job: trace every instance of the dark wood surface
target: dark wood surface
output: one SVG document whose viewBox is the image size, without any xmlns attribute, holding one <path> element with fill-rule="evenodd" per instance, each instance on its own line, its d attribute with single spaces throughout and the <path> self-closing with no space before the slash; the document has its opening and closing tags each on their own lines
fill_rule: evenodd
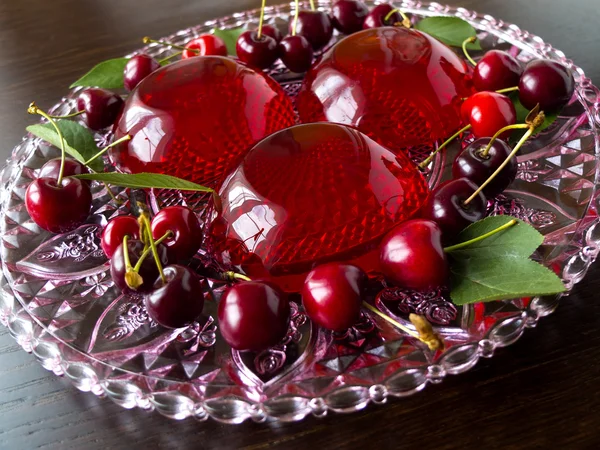
<svg viewBox="0 0 600 450">
<path fill-rule="evenodd" d="M 483 360 L 467 374 L 451 377 L 417 395 L 349 415 L 331 415 L 321 420 L 310 417 L 300 423 L 227 426 L 212 421 L 201 423 L 190 420 L 175 422 L 161 417 L 156 413 L 125 410 L 107 400 L 77 391 L 67 381 L 45 371 L 33 357 L 20 349 L 4 328 L 0 326 L 0 448 L 20 449 L 41 448 L 306 448 L 534 448 L 555 445 L 567 448 L 597 448 L 600 444 L 600 303 L 600 266 L 595 266 L 555 313 L 511 347 L 499 350 L 492 360 Z M 0 0 L 0 156 L 5 158 L 24 133 L 24 127 L 33 121 L 24 111 L 31 100 L 46 108 L 55 103 L 73 80 L 94 63 L 135 49 L 144 35 L 161 36 L 202 21 L 259 5 L 259 0 Z M 458 0 L 447 2 L 499 17 L 541 36 L 562 50 L 585 70 L 596 83 L 600 82 L 600 60 L 598 54 L 600 12 L 597 0 Z"/>
</svg>

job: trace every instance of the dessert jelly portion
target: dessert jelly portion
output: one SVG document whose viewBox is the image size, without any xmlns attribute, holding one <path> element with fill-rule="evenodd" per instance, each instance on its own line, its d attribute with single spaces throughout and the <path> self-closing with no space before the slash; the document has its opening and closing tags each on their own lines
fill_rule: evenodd
<svg viewBox="0 0 600 450">
<path fill-rule="evenodd" d="M 252 278 L 269 278 L 288 291 L 298 290 L 307 272 L 317 264 L 327 261 L 354 262 L 368 272 L 377 270 L 378 243 L 381 237 L 395 225 L 411 217 L 418 211 L 428 194 L 426 181 L 413 163 L 402 153 L 395 155 L 368 137 L 352 128 L 336 124 L 316 123 L 295 126 L 271 135 L 252 148 L 232 174 L 226 179 L 219 193 L 223 210 L 213 221 L 209 234 L 208 248 L 211 255 L 224 266 L 242 271 Z"/>
</svg>

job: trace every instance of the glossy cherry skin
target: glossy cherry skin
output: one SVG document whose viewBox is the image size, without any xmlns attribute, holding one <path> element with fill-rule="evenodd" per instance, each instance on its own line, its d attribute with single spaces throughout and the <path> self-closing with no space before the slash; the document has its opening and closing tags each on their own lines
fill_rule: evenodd
<svg viewBox="0 0 600 450">
<path fill-rule="evenodd" d="M 123 215 L 115 217 L 109 221 L 102 232 L 101 241 L 101 246 L 105 254 L 109 258 L 111 258 L 119 246 L 122 245 L 124 237 L 127 235 L 131 240 L 139 239 L 139 224 L 136 218 L 130 215 Z"/>
<path fill-rule="evenodd" d="M 190 268 L 179 265 L 171 265 L 164 268 L 163 272 L 166 279 L 166 284 L 159 276 L 155 282 L 152 291 L 145 295 L 144 300 L 146 308 L 151 318 L 160 325 L 167 328 L 181 328 L 189 325 L 202 314 L 204 303 L 204 298 L 201 280 Z"/>
<path fill-rule="evenodd" d="M 145 54 L 141 54 L 132 57 L 125 66 L 124 71 L 124 86 L 127 91 L 131 91 L 145 78 L 160 67 L 160 65 L 158 61 L 150 56 Z"/>
<path fill-rule="evenodd" d="M 366 17 L 369 13 L 369 9 L 363 2 L 356 0 L 337 0 L 332 7 L 332 22 L 334 27 L 341 32 L 345 34 L 351 34 L 362 29 Z"/>
<path fill-rule="evenodd" d="M 512 87 L 518 86 L 523 69 L 520 63 L 511 55 L 506 52 L 498 50 L 490 50 L 482 57 L 475 67 L 472 78 L 474 86 L 477 91 L 496 91 Z"/>
<path fill-rule="evenodd" d="M 252 145 L 274 132 L 293 125 L 295 121 L 292 103 L 280 86 L 269 76 L 253 70 L 225 57 L 203 56 L 175 62 L 159 69 L 144 80 L 130 95 L 115 130 L 115 140 L 129 134 L 133 138 L 109 150 L 109 156 L 120 171 L 128 173 L 150 172 L 167 174 L 186 179 L 206 186 L 218 188 L 225 177 L 239 162 Z"/>
<path fill-rule="evenodd" d="M 247 31 L 239 36 L 236 44 L 237 54 L 239 59 L 250 66 L 262 69 L 267 69 L 277 60 L 279 55 L 278 50 L 278 46 L 277 41 L 264 33 L 259 39 L 256 31 Z"/>
<path fill-rule="evenodd" d="M 506 159 L 512 150 L 508 144 L 500 139 L 496 139 L 493 143 L 486 157 L 481 154 L 491 140 L 490 138 L 480 138 L 467 146 L 456 158 L 453 164 L 452 173 L 454 178 L 467 178 L 478 186 L 482 185 L 497 169 Z M 517 174 L 518 164 L 514 156 L 497 176 L 484 188 L 483 192 L 487 199 L 493 198 L 504 191 L 514 180 Z"/>
<path fill-rule="evenodd" d="M 575 87 L 575 82 L 572 72 L 560 63 L 549 60 L 534 60 L 527 65 L 521 77 L 519 84 L 519 96 L 521 103 L 527 108 L 532 110 L 538 103 L 542 111 L 549 113 L 558 111 L 567 104 L 573 95 Z"/>
<path fill-rule="evenodd" d="M 228 54 L 227 48 L 225 42 L 220 37 L 210 34 L 204 34 L 194 39 L 193 39 L 186 44 L 185 49 L 182 54 L 182 59 L 186 59 L 197 56 L 227 56 Z"/>
<path fill-rule="evenodd" d="M 449 275 L 449 267 L 442 243 L 442 231 L 435 221 L 421 219 L 413 219 L 400 224 L 388 233 L 381 244 L 380 263 L 382 272 L 386 278 L 400 287 L 420 291 L 424 291 L 445 285 Z"/>
<path fill-rule="evenodd" d="M 38 178 L 53 178 L 57 180 L 59 175 L 61 163 L 61 158 L 59 157 L 47 161 L 40 169 L 38 174 Z M 65 158 L 63 173 L 63 177 L 68 177 L 74 175 L 86 174 L 90 172 L 85 165 L 71 158 Z M 82 180 L 89 185 L 89 180 Z"/>
<path fill-rule="evenodd" d="M 304 36 L 312 46 L 315 51 L 321 50 L 323 48 L 330 42 L 333 34 L 333 25 L 328 15 L 322 11 L 308 11 L 304 10 L 299 12 L 298 21 L 296 29 L 296 34 Z M 292 35 L 293 33 L 294 20 L 290 21 L 290 27 L 289 31 Z"/>
<path fill-rule="evenodd" d="M 86 88 L 79 96 L 77 100 L 77 107 L 79 111 L 85 111 L 82 116 L 83 120 L 89 128 L 95 131 L 100 130 L 113 125 L 122 109 L 124 102 L 120 96 L 108 90 L 97 88 Z"/>
<path fill-rule="evenodd" d="M 84 222 L 89 215 L 92 202 L 92 196 L 88 184 L 74 178 L 63 178 L 61 187 L 57 185 L 57 178 L 42 177 L 32 181 L 28 187 L 25 196 L 25 202 L 26 208 L 33 221 L 40 227 L 53 233 L 63 233 L 73 230 Z"/>
<path fill-rule="evenodd" d="M 132 292 L 125 280 L 126 269 L 123 249 L 124 249 L 122 242 L 114 252 L 110 262 L 110 266 L 111 278 L 114 282 L 116 286 L 124 292 Z M 156 263 L 151 252 L 144 260 L 138 273 L 142 277 L 143 283 L 134 291 L 142 293 L 150 291 L 153 287 L 159 273 Z M 128 253 L 132 267 L 136 267 L 135 266 L 144 249 L 144 244 L 138 240 L 128 240 Z M 168 263 L 167 248 L 160 244 L 156 247 L 162 264 L 164 268 Z"/>
<path fill-rule="evenodd" d="M 321 327 L 334 331 L 343 331 L 355 324 L 358 320 L 361 308 L 363 295 L 366 289 L 368 278 L 364 271 L 357 266 L 333 262 L 318 266 L 308 274 L 302 290 L 302 302 L 305 310 L 310 319 Z"/>
<path fill-rule="evenodd" d="M 487 137 L 491 137 L 502 128 L 516 123 L 516 111 L 513 102 L 505 95 L 494 92 L 478 92 L 467 99 L 462 105 L 461 112 L 463 119 L 471 125 L 471 131 L 476 138 Z M 501 135 L 501 138 L 506 138 L 510 136 L 510 130 Z"/>
<path fill-rule="evenodd" d="M 453 241 L 456 236 L 465 228 L 469 225 L 484 218 L 486 213 L 487 203 L 485 196 L 481 193 L 465 206 L 464 202 L 476 191 L 478 186 L 471 181 L 465 178 L 461 178 L 448 181 L 437 186 L 430 194 L 422 211 L 422 217 L 433 221 L 437 223 L 442 231 L 444 236 L 444 241 L 448 242 Z"/>
<path fill-rule="evenodd" d="M 273 284 L 256 281 L 250 282 L 241 282 L 227 289 L 221 297 L 218 307 L 218 327 L 222 336 L 232 348 L 242 351 L 248 350 L 258 352 L 276 345 L 284 338 L 287 333 L 290 313 L 290 308 L 286 294 Z"/>
<path fill-rule="evenodd" d="M 282 42 L 283 36 L 283 35 L 281 31 L 277 27 L 269 25 L 263 25 L 262 30 L 262 34 L 266 35 L 272 38 L 278 43 Z"/>
<path fill-rule="evenodd" d="M 466 83 L 467 66 L 452 50 L 433 38 L 416 30 L 402 27 L 383 27 L 364 30 L 348 36 L 337 43 L 307 72 L 296 101 L 301 121 L 305 123 L 327 121 L 352 126 L 396 153 L 403 151 L 412 146 L 429 145 L 454 133 L 460 126 L 460 99 L 469 96 L 471 92 Z"/>
<path fill-rule="evenodd" d="M 288 36 L 283 39 L 279 45 L 279 52 L 281 60 L 290 71 L 298 73 L 306 72 L 311 66 L 313 58 L 313 51 L 312 47 L 306 38 L 300 35 Z"/>
<path fill-rule="evenodd" d="M 151 228 L 154 239 L 159 239 L 170 230 L 174 234 L 166 240 L 162 243 L 168 248 L 170 259 L 179 261 L 193 257 L 199 249 L 202 243 L 202 228 L 195 213 L 187 207 L 179 206 L 171 206 L 163 209 L 152 219 Z"/>
<path fill-rule="evenodd" d="M 394 12 L 386 22 L 385 19 L 392 10 L 396 8 L 388 3 L 384 3 L 374 7 L 365 18 L 363 25 L 363 29 L 376 28 L 386 26 L 393 26 L 394 24 L 402 21 L 402 17 L 398 12 Z"/>
</svg>

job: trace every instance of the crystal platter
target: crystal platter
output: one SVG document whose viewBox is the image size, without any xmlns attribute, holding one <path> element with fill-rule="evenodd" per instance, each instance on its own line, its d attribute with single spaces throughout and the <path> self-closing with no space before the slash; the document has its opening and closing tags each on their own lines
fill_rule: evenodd
<svg viewBox="0 0 600 450">
<path fill-rule="evenodd" d="M 363 313 L 360 323 L 343 334 L 332 334 L 312 325 L 300 309 L 294 307 L 287 338 L 277 346 L 257 354 L 230 350 L 219 335 L 215 301 L 207 301 L 204 317 L 188 329 L 164 330 L 150 320 L 139 298 L 122 296 L 111 281 L 105 256 L 99 246 L 98 230 L 120 210 L 100 184 L 95 187 L 93 213 L 87 223 L 69 234 L 52 235 L 39 229 L 29 218 L 23 200 L 26 187 L 45 160 L 58 155 L 57 150 L 28 135 L 15 148 L 1 175 L 0 214 L 0 246 L 3 274 L 0 299 L 0 319 L 23 349 L 34 354 L 45 368 L 69 379 L 78 389 L 107 397 L 125 408 L 153 409 L 170 418 L 214 419 L 226 423 L 273 420 L 296 421 L 310 414 L 320 417 L 330 412 L 351 412 L 391 398 L 409 396 L 446 377 L 468 371 L 481 358 L 491 358 L 496 349 L 512 344 L 541 318 L 555 311 L 561 296 L 528 298 L 454 307 L 440 291 L 417 296 L 391 287 L 381 290 L 375 302 L 380 309 L 408 326 L 407 314 L 413 311 L 430 319 L 446 342 L 446 350 L 435 352 L 376 318 Z M 574 72 L 577 94 L 552 126 L 527 143 L 520 154 L 517 180 L 490 204 L 489 214 L 511 214 L 535 226 L 546 238 L 534 257 L 560 275 L 568 290 L 581 281 L 600 250 L 600 232 L 597 189 L 600 115 L 600 92 L 571 60 L 536 36 L 487 15 L 433 3 L 407 1 L 395 3 L 414 18 L 437 15 L 459 16 L 475 26 L 484 49 L 497 48 L 507 50 L 523 62 L 540 57 L 558 60 Z M 255 27 L 260 13 L 258 9 L 214 20 L 163 39 L 179 45 L 214 28 Z M 183 202 L 201 211 L 205 197 L 153 191 L 147 200 L 152 208 Z M 458 149 L 458 143 L 433 163 L 427 176 L 432 187 L 449 176 L 449 162 Z M 285 27 L 294 7 L 293 3 L 266 8 L 266 21 Z M 297 92 L 300 82 L 278 65 L 270 72 L 292 97 Z M 53 115 L 74 112 L 77 90 L 73 90 L 52 109 Z M 174 52 L 168 48 L 152 45 L 140 50 L 160 59 Z M 429 149 L 412 150 L 411 156 L 418 161 Z M 111 135 L 96 134 L 99 145 L 110 141 Z M 328 11 L 331 2 L 319 1 L 317 6 Z"/>
</svg>

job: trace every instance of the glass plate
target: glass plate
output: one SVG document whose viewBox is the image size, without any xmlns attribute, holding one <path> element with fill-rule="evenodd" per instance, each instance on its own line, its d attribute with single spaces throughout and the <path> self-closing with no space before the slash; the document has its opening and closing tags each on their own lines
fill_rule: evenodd
<svg viewBox="0 0 600 450">
<path fill-rule="evenodd" d="M 23 201 L 26 187 L 45 160 L 58 155 L 57 150 L 28 135 L 14 150 L 3 172 L 0 205 L 1 254 L 3 273 L 0 306 L 0 319 L 25 351 L 33 352 L 45 368 L 68 378 L 80 390 L 108 397 L 125 408 L 153 409 L 176 420 L 191 417 L 237 424 L 247 419 L 293 421 L 312 415 L 360 410 L 370 403 L 384 403 L 388 397 L 404 397 L 420 391 L 429 383 L 439 383 L 446 375 L 466 372 L 482 357 L 490 358 L 496 349 L 514 343 L 524 331 L 555 309 L 561 296 L 521 299 L 456 308 L 438 292 L 418 296 L 396 289 L 384 289 L 376 298 L 378 307 L 405 324 L 408 311 L 422 314 L 435 324 L 447 343 L 446 351 L 434 353 L 381 321 L 364 314 L 359 324 L 342 334 L 332 334 L 314 327 L 295 306 L 289 332 L 283 343 L 259 354 L 232 352 L 221 339 L 215 321 L 215 301 L 207 301 L 203 320 L 184 330 L 165 330 L 150 321 L 139 298 L 123 297 L 113 285 L 97 234 L 102 225 L 119 211 L 99 185 L 94 187 L 94 206 L 90 221 L 71 233 L 53 236 L 39 229 L 28 217 Z M 489 16 L 433 3 L 405 1 L 397 5 L 414 16 L 455 15 L 470 21 L 477 29 L 485 49 L 504 48 L 523 61 L 543 57 L 559 61 L 574 71 L 577 87 L 576 97 L 551 127 L 525 146 L 519 158 L 519 174 L 513 185 L 490 205 L 490 214 L 512 214 L 532 224 L 546 236 L 536 258 L 561 276 L 569 291 L 582 278 L 600 250 L 597 190 L 599 141 L 596 127 L 600 124 L 600 92 L 574 63 L 540 38 Z M 181 46 L 193 37 L 217 27 L 256 26 L 259 12 L 254 10 L 211 21 L 164 38 Z M 198 196 L 185 197 L 173 192 L 157 192 L 149 199 L 154 207 L 183 202 L 201 209 L 203 199 Z M 433 163 L 428 179 L 433 186 L 449 174 L 448 163 L 458 149 L 457 143 Z M 266 9 L 267 21 L 285 27 L 294 5 L 280 5 Z M 299 83 L 277 66 L 272 72 L 293 96 Z M 72 112 L 77 91 L 73 91 L 51 110 L 55 115 Z M 173 53 L 167 48 L 151 45 L 142 50 L 158 58 Z M 101 145 L 112 137 L 105 134 L 95 135 Z M 424 149 L 414 149 L 413 158 L 421 159 Z M 318 7 L 328 10 L 331 4 L 321 0 Z"/>
</svg>

